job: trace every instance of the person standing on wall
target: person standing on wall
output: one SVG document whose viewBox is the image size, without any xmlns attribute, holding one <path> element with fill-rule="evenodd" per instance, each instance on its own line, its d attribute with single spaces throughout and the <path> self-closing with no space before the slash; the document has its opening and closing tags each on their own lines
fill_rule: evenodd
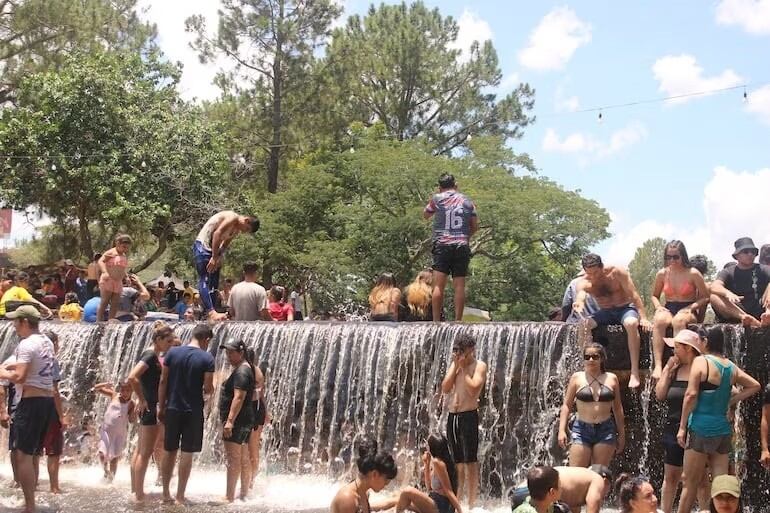
<svg viewBox="0 0 770 513">
<path fill-rule="evenodd" d="M 478 218 L 475 205 L 469 198 L 459 192 L 453 175 L 444 173 L 440 176 L 438 182 L 439 192 L 433 196 L 423 212 L 424 218 L 428 219 L 433 216 L 433 285 L 432 302 L 433 320 L 438 321 L 442 318 L 441 313 L 443 306 L 444 292 L 447 282 L 448 276 L 452 275 L 454 292 L 455 320 L 462 320 L 465 301 L 465 289 L 467 272 L 471 256 L 470 239 L 478 230 Z"/>
<path fill-rule="evenodd" d="M 232 211 L 221 211 L 209 218 L 198 234 L 192 248 L 195 267 L 199 278 L 198 287 L 204 309 L 204 314 L 208 316 L 213 320 L 223 320 L 227 318 L 225 314 L 218 314 L 214 311 L 213 298 L 214 291 L 218 289 L 219 283 L 220 271 L 225 251 L 234 238 L 240 233 L 254 233 L 259 229 L 260 223 L 256 217 L 240 215 Z"/>
<path fill-rule="evenodd" d="M 207 352 L 209 343 L 213 337 L 213 331 L 209 325 L 199 324 L 192 330 L 192 340 L 188 345 L 175 347 L 168 350 L 164 357 L 158 396 L 158 420 L 165 424 L 164 445 L 165 452 L 162 463 L 163 502 L 172 502 L 169 487 L 179 448 L 182 452 L 179 463 L 176 504 L 185 504 L 185 490 L 191 471 L 193 454 L 202 451 L 204 424 L 204 394 L 209 395 L 214 391 L 213 376 L 215 365 L 213 356 Z"/>
<path fill-rule="evenodd" d="M 441 391 L 448 396 L 447 436 L 457 468 L 458 477 L 457 496 L 461 501 L 466 485 L 467 489 L 469 509 L 473 508 L 478 492 L 479 483 L 478 438 L 479 417 L 478 412 L 479 398 L 487 377 L 487 364 L 475 358 L 476 339 L 470 334 L 461 334 L 454 341 L 452 351 L 452 361 L 441 384 Z"/>
</svg>

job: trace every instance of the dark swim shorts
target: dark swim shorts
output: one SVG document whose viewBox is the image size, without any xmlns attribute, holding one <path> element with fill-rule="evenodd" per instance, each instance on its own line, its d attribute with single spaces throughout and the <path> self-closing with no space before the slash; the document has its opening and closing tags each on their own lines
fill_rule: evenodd
<svg viewBox="0 0 770 513">
<path fill-rule="evenodd" d="M 592 318 L 599 326 L 616 325 L 622 325 L 627 318 L 632 317 L 639 320 L 639 314 L 636 308 L 630 304 L 625 306 L 606 308 L 601 309 L 594 314 Z"/>
<path fill-rule="evenodd" d="M 452 454 L 456 463 L 474 463 L 478 461 L 477 455 L 479 442 L 478 435 L 479 416 L 477 410 L 454 413 L 449 413 L 447 421 L 447 436 Z"/>
<path fill-rule="evenodd" d="M 433 259 L 433 263 L 432 268 L 437 271 L 455 277 L 463 277 L 467 276 L 471 254 L 470 247 L 465 244 L 454 244 L 450 245 L 434 244 L 432 251 Z"/>
</svg>

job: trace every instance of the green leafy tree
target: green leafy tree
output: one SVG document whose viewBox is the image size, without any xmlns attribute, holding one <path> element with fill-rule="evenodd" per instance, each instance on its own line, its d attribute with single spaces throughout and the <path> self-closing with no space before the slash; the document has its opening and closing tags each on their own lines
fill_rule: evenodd
<svg viewBox="0 0 770 513">
<path fill-rule="evenodd" d="M 243 128 L 239 140 L 245 156 L 251 157 L 249 148 L 260 148 L 265 158 L 267 190 L 271 193 L 277 192 L 282 159 L 301 141 L 295 134 L 306 121 L 307 112 L 318 92 L 314 54 L 329 35 L 331 22 L 339 16 L 341 9 L 333 0 L 223 0 L 217 32 L 213 35 L 208 34 L 203 16 L 192 16 L 186 22 L 187 30 L 197 35 L 192 45 L 199 52 L 202 60 L 207 63 L 217 56 L 225 56 L 235 64 L 235 72 L 219 75 L 218 84 L 231 95 L 227 98 L 241 113 L 239 127 Z"/>
<path fill-rule="evenodd" d="M 151 50 L 154 46 L 155 27 L 141 20 L 136 13 L 136 0 L 0 0 L 0 104 L 13 100 L 20 80 L 30 74 L 51 69 L 58 69 L 73 52 L 96 51 L 107 49 L 133 51 Z"/>
<path fill-rule="evenodd" d="M 663 267 L 664 263 L 665 248 L 667 241 L 659 237 L 657 237 L 646 241 L 636 250 L 633 258 L 629 264 L 629 271 L 635 285 L 643 301 L 649 316 L 651 316 L 654 312 L 651 299 L 655 278 L 658 271 Z"/>
<path fill-rule="evenodd" d="M 456 148 L 464 148 L 472 135 L 499 135 L 507 139 L 521 137 L 524 129 L 533 119 L 526 114 L 534 105 L 534 90 L 522 83 L 515 91 L 500 99 L 490 91 L 499 86 L 502 77 L 497 56 L 491 42 L 474 42 L 465 56 L 455 46 L 459 27 L 453 18 L 442 16 L 437 9 L 429 10 L 421 1 L 410 4 L 371 6 L 366 16 L 351 16 L 345 27 L 335 31 L 326 56 L 330 70 L 327 79 L 332 83 L 331 93 L 324 98 L 330 101 L 331 125 L 339 131 L 346 129 L 351 120 L 382 123 L 390 136 L 403 140 L 424 137 L 435 153 L 449 154 Z M 340 114 L 334 122 L 335 111 Z"/>
<path fill-rule="evenodd" d="M 21 82 L 18 108 L 5 110 L 0 119 L 0 153 L 10 156 L 2 160 L 2 183 L 0 199 L 15 209 L 37 204 L 57 225 L 75 225 L 80 253 L 86 258 L 109 243 L 118 231 L 126 231 L 139 237 L 151 235 L 156 239 L 156 249 L 136 270 L 142 269 L 160 256 L 178 231 L 198 225 L 221 204 L 216 185 L 227 170 L 227 162 L 218 128 L 206 122 L 200 111 L 181 102 L 176 89 L 180 69 L 160 62 L 154 55 L 97 53 L 73 56 L 59 71 L 33 74 Z"/>
</svg>

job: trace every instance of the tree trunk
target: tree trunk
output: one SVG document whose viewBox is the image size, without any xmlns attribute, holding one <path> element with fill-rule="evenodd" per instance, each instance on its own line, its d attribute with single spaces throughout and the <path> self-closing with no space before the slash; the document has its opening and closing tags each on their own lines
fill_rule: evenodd
<svg viewBox="0 0 770 513">
<path fill-rule="evenodd" d="M 276 42 L 275 57 L 273 63 L 273 91 L 271 125 L 272 133 L 267 170 L 267 189 L 269 193 L 276 193 L 278 186 L 278 176 L 280 164 L 281 145 L 282 111 L 282 88 L 283 84 L 282 63 L 282 35 L 280 29 L 276 36 Z M 280 6 L 279 11 L 279 20 L 283 24 L 284 14 L 284 6 L 283 2 L 279 2 Z"/>
<path fill-rule="evenodd" d="M 134 273 L 138 273 L 144 270 L 155 262 L 166 250 L 168 241 L 172 233 L 171 227 L 167 226 L 158 237 L 158 246 L 154 252 L 143 262 L 140 265 L 133 267 Z"/>
<path fill-rule="evenodd" d="M 91 235 L 89 229 L 89 224 L 85 212 L 85 208 L 81 206 L 78 216 L 78 226 L 79 240 L 81 253 L 89 262 L 93 259 L 94 251 L 93 251 Z"/>
</svg>

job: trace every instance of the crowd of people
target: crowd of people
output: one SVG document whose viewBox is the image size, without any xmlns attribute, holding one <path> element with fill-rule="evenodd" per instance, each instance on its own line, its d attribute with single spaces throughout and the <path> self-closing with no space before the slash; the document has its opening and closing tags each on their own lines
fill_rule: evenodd
<svg viewBox="0 0 770 513">
<path fill-rule="evenodd" d="M 631 364 L 630 389 L 639 387 L 639 329 L 652 331 L 655 393 L 668 407 L 663 443 L 666 456 L 661 508 L 671 513 L 681 483 L 678 513 L 688 513 L 695 501 L 720 513 L 740 511 L 740 487 L 729 464 L 733 434 L 730 413 L 737 403 L 759 392 L 761 384 L 724 356 L 724 334 L 720 328 L 699 329 L 709 303 L 721 322 L 735 322 L 751 328 L 770 325 L 770 245 L 757 248 L 749 237 L 735 241 L 734 263 L 726 265 L 711 283 L 704 281 L 705 258 L 689 258 L 681 240 L 667 243 L 661 270 L 656 274 L 652 301 L 656 310 L 650 320 L 627 269 L 604 265 L 598 254 L 583 256 L 582 273 L 571 282 L 555 320 L 578 323 L 584 368 L 569 379 L 559 417 L 558 444 L 569 453 L 569 467 L 535 466 L 511 496 L 516 512 L 576 511 L 584 505 L 589 513 L 598 512 L 614 480 L 608 466 L 625 445 L 625 424 L 619 377 L 607 370 L 605 348 L 587 338 L 594 327 L 618 323 L 626 328 Z M 171 312 L 174 320 L 294 321 L 304 318 L 298 289 L 288 299 L 285 288 L 273 285 L 268 292 L 258 281 L 258 265 L 247 261 L 239 283 L 226 280 L 220 291 L 220 271 L 226 249 L 237 234 L 254 232 L 260 227 L 257 218 L 225 210 L 208 219 L 191 248 L 198 276 L 197 291 L 186 281 L 179 290 L 173 282 L 146 287 L 129 269 L 130 236 L 120 235 L 83 270 L 66 260 L 57 273 L 43 278 L 23 271 L 7 275 L 1 286 L 0 313 L 12 322 L 21 342 L 12 356 L 0 366 L 3 393 L 10 407 L 0 415 L 0 423 L 9 427 L 14 478 L 24 492 L 26 511 L 34 512 L 38 456 L 46 454 L 52 492 L 59 492 L 58 473 L 64 417 L 57 383 L 61 380 L 54 333 L 39 333 L 40 319 L 57 314 L 63 321 L 130 321 L 150 317 L 149 312 Z M 141 354 L 125 381 L 97 383 L 93 391 L 109 398 L 98 437 L 98 453 L 107 480 L 112 480 L 125 449 L 130 422 L 140 423 L 138 443 L 130 459 L 132 493 L 137 501 L 145 500 L 144 481 L 151 459 L 158 465 L 165 501 L 183 503 L 194 454 L 203 450 L 204 398 L 214 392 L 214 358 L 207 349 L 214 336 L 210 323 L 196 324 L 190 342 L 182 346 L 169 325 L 155 323 L 150 346 Z M 370 441 L 359 444 L 356 479 L 339 490 L 330 507 L 335 513 L 362 512 L 384 509 L 447 513 L 475 507 L 479 486 L 479 398 L 487 380 L 487 364 L 476 358 L 474 337 L 464 332 L 454 340 L 451 360 L 440 386 L 448 411 L 445 432 L 428 436 L 422 458 L 423 488 L 406 487 L 381 504 L 369 504 L 368 492 L 382 490 L 398 473 L 393 458 Z M 433 218 L 433 264 L 401 292 L 390 273 L 380 275 L 369 296 L 371 321 L 442 321 L 444 290 L 451 276 L 454 289 L 455 319 L 462 320 L 472 236 L 479 229 L 475 204 L 459 191 L 452 175 L 441 175 L 436 193 L 424 209 L 425 219 Z M 266 421 L 265 376 L 252 351 L 240 340 L 226 340 L 220 345 L 233 371 L 222 381 L 218 409 L 227 474 L 226 499 L 245 498 L 252 487 L 258 464 L 261 428 Z M 623 512 L 654 512 L 659 505 L 653 487 L 642 478 L 624 475 L 614 482 Z M 762 463 L 770 467 L 770 392 L 766 391 L 762 422 Z M 169 485 L 178 460 L 177 487 L 173 497 Z M 664 364 L 665 345 L 674 353 Z M 674 337 L 665 337 L 670 326 Z"/>
</svg>

